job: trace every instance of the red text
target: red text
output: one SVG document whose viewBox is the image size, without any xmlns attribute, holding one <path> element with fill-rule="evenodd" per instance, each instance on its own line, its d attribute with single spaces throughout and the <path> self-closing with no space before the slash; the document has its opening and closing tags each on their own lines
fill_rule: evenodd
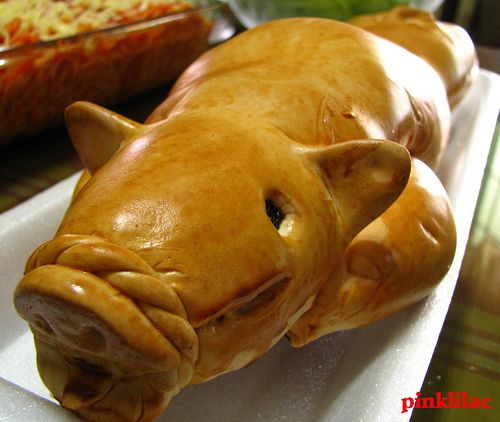
<svg viewBox="0 0 500 422">
<path fill-rule="evenodd" d="M 417 392 L 415 397 L 406 397 L 401 399 L 402 403 L 402 409 L 401 413 L 406 413 L 409 409 L 418 408 L 467 408 L 471 409 L 476 408 L 483 408 L 492 409 L 492 403 L 491 405 L 492 397 L 481 397 L 468 396 L 466 392 L 450 392 L 446 394 L 439 392 L 438 391 L 434 397 L 421 397 L 421 393 Z"/>
</svg>

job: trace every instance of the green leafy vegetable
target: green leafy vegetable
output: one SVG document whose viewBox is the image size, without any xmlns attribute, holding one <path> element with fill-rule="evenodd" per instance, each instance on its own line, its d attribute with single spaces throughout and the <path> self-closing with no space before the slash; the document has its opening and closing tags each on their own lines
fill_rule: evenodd
<svg viewBox="0 0 500 422">
<path fill-rule="evenodd" d="M 291 14 L 295 16 L 299 15 L 318 16 L 328 17 L 343 20 L 348 19 L 356 15 L 368 13 L 373 13 L 384 10 L 387 10 L 397 5 L 408 4 L 408 0 L 308 0 L 303 1 L 299 0 L 275 0 L 268 3 L 274 3 L 277 12 L 282 13 Z"/>
<path fill-rule="evenodd" d="M 408 4 L 408 0 L 228 0 L 228 2 L 239 17 L 244 14 L 247 19 L 263 22 L 264 21 L 283 17 L 302 16 L 326 17 L 341 20 L 347 20 L 356 15 L 362 14 L 373 13 L 389 9 L 397 5 Z"/>
</svg>

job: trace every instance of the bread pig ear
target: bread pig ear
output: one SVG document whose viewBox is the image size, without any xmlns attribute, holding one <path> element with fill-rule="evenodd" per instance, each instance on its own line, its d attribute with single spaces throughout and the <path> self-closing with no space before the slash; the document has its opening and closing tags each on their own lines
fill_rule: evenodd
<svg viewBox="0 0 500 422">
<path fill-rule="evenodd" d="M 394 142 L 377 140 L 360 140 L 340 143 L 324 147 L 302 147 L 298 149 L 317 165 L 320 170 L 337 209 L 345 236 L 351 239 L 368 224 L 385 211 L 398 197 L 405 187 L 409 177 L 411 166 L 410 156 L 406 148 Z"/>
<path fill-rule="evenodd" d="M 104 108 L 88 102 L 80 101 L 74 103 L 67 108 L 65 112 L 65 121 L 67 129 L 73 144 L 84 166 L 92 173 L 96 171 L 105 164 L 118 149 L 124 143 L 139 131 L 142 125 Z"/>
</svg>

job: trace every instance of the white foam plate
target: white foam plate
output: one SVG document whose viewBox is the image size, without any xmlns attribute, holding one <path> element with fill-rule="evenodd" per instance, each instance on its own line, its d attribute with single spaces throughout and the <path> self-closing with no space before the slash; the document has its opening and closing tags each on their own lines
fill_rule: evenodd
<svg viewBox="0 0 500 422">
<path fill-rule="evenodd" d="M 292 349 L 284 339 L 263 358 L 249 367 L 220 377 L 206 384 L 187 387 L 173 400 L 159 421 L 269 422 L 282 421 L 408 421 L 412 412 L 401 413 L 401 398 L 414 396 L 420 390 L 448 309 L 460 268 L 500 106 L 500 76 L 486 71 L 482 71 L 464 100 L 454 112 L 451 141 L 440 174 L 454 207 L 458 231 L 458 246 L 455 260 L 447 276 L 430 297 L 418 304 L 383 321 L 361 329 L 329 335 L 302 349 Z M 33 342 L 26 323 L 17 316 L 12 303 L 13 291 L 22 274 L 27 257 L 40 243 L 51 238 L 66 208 L 78 176 L 75 175 L 0 216 L 0 421 L 70 421 L 76 418 L 56 405 L 37 375 Z"/>
</svg>

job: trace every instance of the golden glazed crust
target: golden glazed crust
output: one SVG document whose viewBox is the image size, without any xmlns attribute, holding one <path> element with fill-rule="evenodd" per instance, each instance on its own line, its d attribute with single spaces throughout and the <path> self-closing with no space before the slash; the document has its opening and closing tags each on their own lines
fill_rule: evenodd
<svg viewBox="0 0 500 422">
<path fill-rule="evenodd" d="M 478 62 L 473 43 L 466 31 L 457 25 L 449 23 L 436 21 L 431 14 L 425 11 L 404 6 L 400 6 L 388 12 L 359 16 L 352 19 L 350 23 L 401 46 L 425 60 L 435 69 L 445 84 L 449 102 L 451 107 L 455 106 L 463 96 L 478 73 Z"/>
<path fill-rule="evenodd" d="M 449 108 L 441 80 L 424 61 L 398 46 L 350 25 L 329 20 L 297 18 L 269 23 L 246 32 L 202 56 L 178 80 L 166 101 L 148 118 L 148 122 L 155 122 L 186 111 L 200 108 L 217 110 L 221 113 L 237 107 L 246 121 L 265 119 L 273 124 L 294 141 L 309 145 L 323 145 L 355 139 L 386 139 L 398 142 L 408 148 L 410 153 L 434 167 L 440 160 L 449 135 Z"/>
</svg>

